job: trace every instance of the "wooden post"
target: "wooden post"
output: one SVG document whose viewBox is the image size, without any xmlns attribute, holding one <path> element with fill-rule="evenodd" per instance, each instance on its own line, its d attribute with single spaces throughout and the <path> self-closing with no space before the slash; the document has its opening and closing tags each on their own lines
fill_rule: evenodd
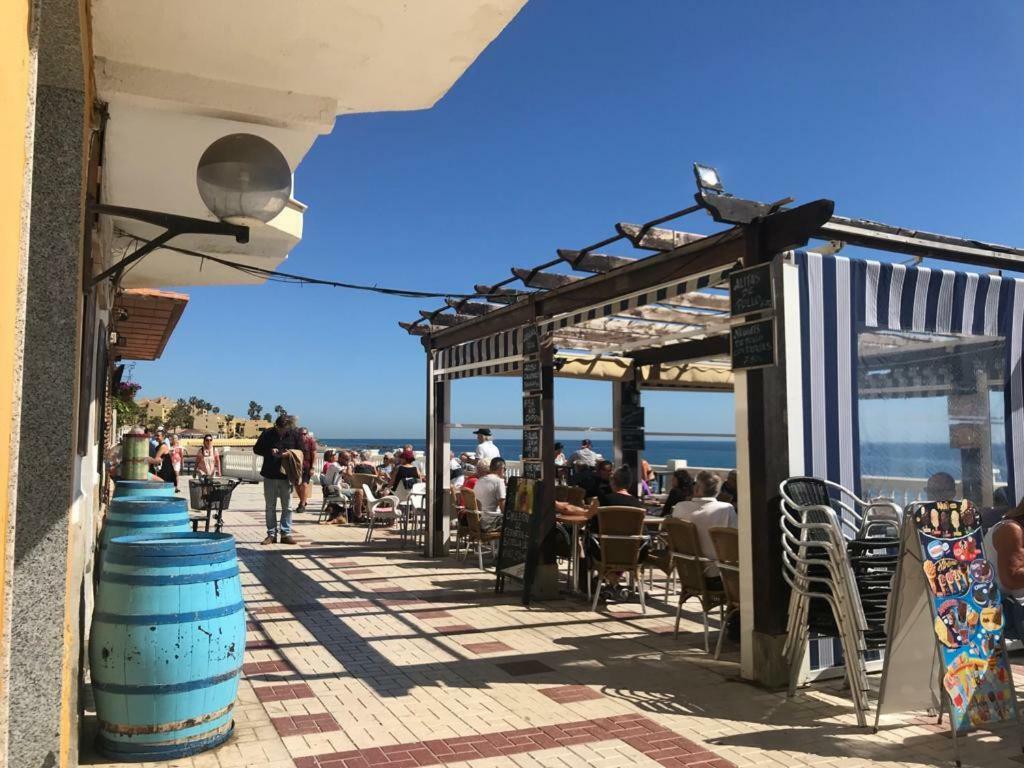
<svg viewBox="0 0 1024 768">
<path fill-rule="evenodd" d="M 743 641 L 741 670 L 744 676 L 771 687 L 786 684 L 788 671 L 781 652 L 786 630 L 788 607 L 788 589 L 782 577 L 781 545 L 779 533 L 778 488 L 781 481 L 791 475 L 788 412 L 796 404 L 790 403 L 787 389 L 786 302 L 793 299 L 784 290 L 782 256 L 776 256 L 773 261 L 772 278 L 775 283 L 775 309 L 771 312 L 776 328 L 776 362 L 773 366 L 736 373 L 737 442 L 740 497 L 741 564 L 743 593 L 742 630 Z M 763 247 L 760 224 L 747 227 L 747 267 L 773 260 L 774 254 Z M 799 345 L 799 335 L 790 342 Z"/>
<path fill-rule="evenodd" d="M 450 456 L 450 430 L 448 424 L 448 417 L 450 410 L 450 382 L 446 379 L 434 382 L 433 352 L 427 348 L 427 448 L 426 452 L 428 487 L 427 512 L 427 528 L 423 554 L 428 557 L 440 557 L 448 554 L 451 509 L 449 460 Z"/>
<path fill-rule="evenodd" d="M 634 368 L 630 377 L 612 383 L 613 462 L 617 468 L 624 465 L 629 466 L 635 480 L 639 483 L 640 455 L 640 447 L 643 441 L 643 432 L 637 428 L 643 425 L 643 414 L 641 406 L 641 393 L 637 380 L 640 372 Z"/>
</svg>

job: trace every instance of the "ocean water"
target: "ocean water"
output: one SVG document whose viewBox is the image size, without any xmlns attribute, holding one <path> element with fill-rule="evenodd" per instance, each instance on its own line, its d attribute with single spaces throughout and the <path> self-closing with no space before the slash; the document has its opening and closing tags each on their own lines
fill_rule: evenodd
<svg viewBox="0 0 1024 768">
<path fill-rule="evenodd" d="M 933 443 L 866 443 L 861 446 L 861 474 L 906 477 L 928 477 L 934 472 L 945 471 L 956 477 L 960 476 L 960 452 L 947 444 Z M 672 459 L 686 459 L 691 466 L 729 468 L 735 467 L 736 461 L 735 441 L 727 439 L 705 439 L 651 440 L 641 455 L 652 464 L 663 464 Z M 393 449 L 409 443 L 417 450 L 425 450 L 425 439 L 351 438 L 323 438 L 321 444 L 335 447 Z M 505 458 L 518 459 L 521 454 L 521 443 L 518 438 L 498 438 L 494 441 Z M 1005 450 L 1001 443 L 993 446 L 993 465 L 1005 480 Z M 452 438 L 452 449 L 457 453 L 475 450 L 476 438 Z M 612 457 L 612 440 L 593 439 L 594 450 L 606 457 Z M 562 439 L 568 456 L 580 445 L 578 439 Z"/>
</svg>

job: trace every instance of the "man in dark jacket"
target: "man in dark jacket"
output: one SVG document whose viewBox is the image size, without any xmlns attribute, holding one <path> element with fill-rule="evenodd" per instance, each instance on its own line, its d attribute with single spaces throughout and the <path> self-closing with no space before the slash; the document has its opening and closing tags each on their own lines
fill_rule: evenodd
<svg viewBox="0 0 1024 768">
<path fill-rule="evenodd" d="M 276 507 L 278 500 L 281 506 L 280 527 L 280 541 L 284 544 L 296 544 L 291 534 L 290 483 L 281 470 L 281 456 L 290 449 L 302 449 L 302 439 L 295 429 L 295 418 L 282 413 L 276 420 L 274 427 L 261 433 L 253 449 L 255 454 L 264 458 L 260 473 L 263 478 L 267 532 L 267 536 L 261 543 L 265 545 L 277 543 L 278 525 Z"/>
</svg>

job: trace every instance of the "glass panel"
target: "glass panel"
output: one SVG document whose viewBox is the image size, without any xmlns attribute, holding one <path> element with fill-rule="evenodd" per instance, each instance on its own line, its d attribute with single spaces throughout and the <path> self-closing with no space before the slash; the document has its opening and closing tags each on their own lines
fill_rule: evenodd
<svg viewBox="0 0 1024 768">
<path fill-rule="evenodd" d="M 1003 423 L 1004 339 L 991 337 L 965 337 L 867 330 L 858 335 L 858 389 L 862 492 L 869 497 L 884 496 L 903 504 L 923 499 L 965 498 L 990 511 L 1005 506 L 1006 459 Z"/>
</svg>

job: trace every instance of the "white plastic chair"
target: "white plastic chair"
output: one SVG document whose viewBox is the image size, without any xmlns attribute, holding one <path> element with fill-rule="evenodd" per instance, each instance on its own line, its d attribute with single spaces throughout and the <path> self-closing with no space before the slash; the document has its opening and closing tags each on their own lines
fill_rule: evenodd
<svg viewBox="0 0 1024 768">
<path fill-rule="evenodd" d="M 364 484 L 362 489 L 367 506 L 368 526 L 365 542 L 370 542 L 374 527 L 378 520 L 392 523 L 397 519 L 399 512 L 399 500 L 397 496 L 389 494 L 378 499 L 374 495 L 368 483 Z"/>
</svg>

